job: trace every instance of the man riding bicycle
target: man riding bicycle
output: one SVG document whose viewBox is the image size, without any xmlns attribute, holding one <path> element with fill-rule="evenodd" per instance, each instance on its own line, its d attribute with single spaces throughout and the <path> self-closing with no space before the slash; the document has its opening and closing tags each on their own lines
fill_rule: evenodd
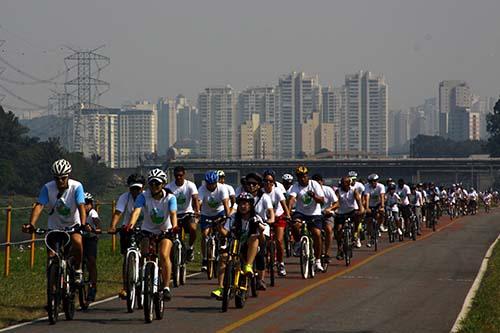
<svg viewBox="0 0 500 333">
<path fill-rule="evenodd" d="M 367 223 L 367 230 L 369 235 L 372 235 L 373 229 L 372 231 L 373 225 L 371 222 L 373 218 L 377 220 L 377 224 L 381 230 L 383 229 L 384 217 L 385 207 L 384 209 L 385 201 L 385 186 L 379 183 L 379 176 L 376 174 L 370 174 L 368 177 L 368 182 L 365 187 L 365 195 L 367 195 L 367 199 L 365 203 L 366 215 L 365 219 L 365 223 Z M 367 247 L 371 247 L 374 241 L 372 238 L 366 245 Z"/>
</svg>

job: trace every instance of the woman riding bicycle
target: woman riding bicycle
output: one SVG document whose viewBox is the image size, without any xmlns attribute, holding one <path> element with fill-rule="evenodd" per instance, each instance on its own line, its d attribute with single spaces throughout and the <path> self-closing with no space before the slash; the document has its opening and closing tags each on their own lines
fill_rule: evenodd
<svg viewBox="0 0 500 333">
<path fill-rule="evenodd" d="M 223 236 L 227 237 L 231 232 L 235 235 L 239 235 L 242 246 L 241 257 L 243 268 L 243 273 L 247 275 L 253 275 L 253 263 L 257 254 L 259 242 L 259 235 L 263 232 L 264 228 L 263 222 L 255 210 L 254 197 L 249 192 L 241 192 L 236 199 L 237 211 L 223 226 L 219 224 L 219 231 Z M 219 287 L 211 292 L 212 296 L 219 298 L 222 296 L 223 288 L 224 275 L 227 258 L 227 253 L 222 253 L 219 268 L 218 277 Z"/>
</svg>

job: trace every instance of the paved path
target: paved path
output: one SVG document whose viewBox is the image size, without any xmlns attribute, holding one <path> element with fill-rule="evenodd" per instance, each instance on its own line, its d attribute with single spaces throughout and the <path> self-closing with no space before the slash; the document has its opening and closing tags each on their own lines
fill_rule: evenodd
<svg viewBox="0 0 500 333">
<path fill-rule="evenodd" d="M 11 332 L 101 332 L 114 333 L 136 332 L 146 329 L 149 333 L 169 330 L 180 332 L 207 332 L 236 329 L 241 332 L 449 332 L 460 310 L 465 297 L 476 275 L 486 250 L 500 232 L 500 211 L 493 214 L 462 218 L 450 224 L 447 217 L 438 225 L 439 231 L 434 233 L 427 231 L 417 242 L 407 241 L 390 245 L 384 241 L 377 254 L 371 249 L 363 248 L 355 251 L 355 259 L 348 270 L 341 262 L 330 266 L 327 273 L 317 275 L 315 279 L 307 281 L 301 279 L 296 258 L 287 267 L 290 275 L 285 279 L 279 279 L 276 287 L 260 293 L 258 299 L 250 298 L 244 309 L 230 308 L 227 313 L 220 313 L 220 303 L 208 296 L 215 283 L 200 275 L 188 280 L 188 285 L 174 290 L 174 299 L 168 305 L 164 320 L 144 325 L 142 311 L 126 314 L 124 301 L 114 300 L 97 306 L 86 313 L 76 312 L 74 321 L 68 322 L 63 320 L 50 327 L 46 321 L 19 328 Z"/>
</svg>

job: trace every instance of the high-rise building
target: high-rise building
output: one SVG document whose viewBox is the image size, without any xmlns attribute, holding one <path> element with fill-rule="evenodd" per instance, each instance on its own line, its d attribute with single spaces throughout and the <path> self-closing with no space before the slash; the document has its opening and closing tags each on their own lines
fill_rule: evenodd
<svg viewBox="0 0 500 333">
<path fill-rule="evenodd" d="M 319 84 L 319 80 L 317 76 L 311 77 L 302 72 L 293 72 L 281 77 L 278 84 L 279 106 L 279 133 L 280 143 L 278 146 L 280 150 L 280 154 L 282 158 L 295 158 L 300 151 L 301 147 L 301 124 L 312 117 L 312 112 L 321 112 L 321 88 Z"/>
<path fill-rule="evenodd" d="M 236 124 L 236 97 L 234 91 L 230 86 L 216 88 L 207 88 L 198 95 L 198 107 L 200 118 L 200 154 L 206 158 L 215 159 L 233 159 L 239 156 L 238 152 Z"/>
<path fill-rule="evenodd" d="M 176 143 L 177 139 L 177 114 L 176 101 L 172 99 L 166 98 L 159 98 L 157 105 L 158 136 L 158 141 L 157 145 L 159 154 L 162 155 L 166 154 L 168 149 Z"/>
<path fill-rule="evenodd" d="M 398 147 L 403 145 L 407 143 L 410 138 L 410 117 L 408 111 L 398 110 L 391 110 L 389 113 L 388 125 L 389 147 Z"/>
<path fill-rule="evenodd" d="M 260 115 L 257 113 L 253 113 L 250 118 L 239 126 L 239 144 L 240 160 L 267 159 L 271 159 L 274 157 L 273 150 L 273 127 L 270 123 L 261 122 Z"/>
<path fill-rule="evenodd" d="M 470 108 L 472 100 L 472 93 L 470 88 L 465 81 L 451 80 L 450 80 L 440 82 L 439 87 L 439 135 L 445 137 L 456 137 L 460 135 L 457 133 L 450 133 L 450 123 L 455 122 L 458 122 L 451 119 L 453 116 L 453 112 L 459 108 Z M 461 111 L 456 115 L 461 119 Z"/>
<path fill-rule="evenodd" d="M 322 115 L 321 120 L 322 124 L 332 124 L 331 129 L 333 131 L 331 140 L 332 144 L 332 151 L 340 151 L 340 142 L 342 125 L 342 121 L 345 120 L 343 105 L 344 106 L 343 100 L 345 95 L 343 88 L 333 88 L 330 86 L 322 88 Z"/>
<path fill-rule="evenodd" d="M 383 76 L 376 76 L 369 72 L 361 71 L 355 74 L 346 75 L 345 82 L 346 109 L 345 134 L 341 141 L 343 150 L 351 152 L 370 153 L 380 155 L 387 155 L 388 151 L 387 125 L 388 109 L 388 87 Z"/>
<path fill-rule="evenodd" d="M 195 122 L 198 121 L 196 115 L 197 111 L 195 107 L 193 107 L 183 95 L 178 95 L 176 98 L 177 120 L 177 140 L 182 140 L 191 139 L 198 140 L 193 137 L 199 135 L 195 132 L 199 129 L 199 125 L 195 127 Z"/>
</svg>

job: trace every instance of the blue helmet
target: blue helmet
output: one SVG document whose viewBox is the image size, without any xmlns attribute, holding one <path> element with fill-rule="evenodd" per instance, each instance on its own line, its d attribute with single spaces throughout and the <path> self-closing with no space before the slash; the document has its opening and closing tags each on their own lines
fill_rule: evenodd
<svg viewBox="0 0 500 333">
<path fill-rule="evenodd" d="M 209 184 L 217 183 L 219 179 L 219 176 L 217 171 L 208 171 L 205 175 L 205 182 Z"/>
</svg>

